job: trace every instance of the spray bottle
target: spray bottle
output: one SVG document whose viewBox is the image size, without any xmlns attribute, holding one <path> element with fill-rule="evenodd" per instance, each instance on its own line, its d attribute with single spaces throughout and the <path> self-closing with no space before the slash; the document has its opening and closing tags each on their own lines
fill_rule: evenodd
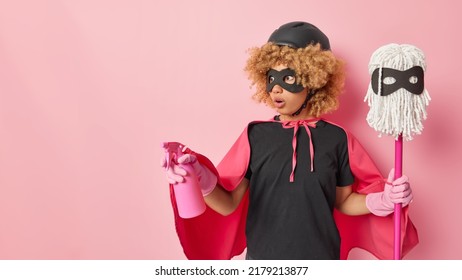
<svg viewBox="0 0 462 280">
<path fill-rule="evenodd" d="M 183 182 L 174 184 L 173 187 L 178 210 L 180 218 L 192 218 L 200 215 L 205 211 L 206 207 L 205 202 L 200 187 L 198 179 L 191 164 L 180 164 L 178 165 L 187 172 Z M 167 164 L 166 168 L 172 168 L 172 164 L 178 164 L 177 159 L 183 155 L 186 148 L 183 144 L 176 142 L 165 142 L 161 144 L 165 151 L 166 160 Z"/>
</svg>

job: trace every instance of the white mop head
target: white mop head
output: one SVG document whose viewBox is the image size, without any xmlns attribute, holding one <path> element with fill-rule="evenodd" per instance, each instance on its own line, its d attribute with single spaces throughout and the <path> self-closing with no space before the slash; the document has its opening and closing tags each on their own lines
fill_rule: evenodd
<svg viewBox="0 0 462 280">
<path fill-rule="evenodd" d="M 421 134 L 423 127 L 422 121 L 427 118 L 426 107 L 431 99 L 425 87 L 422 93 L 418 95 L 410 92 L 403 87 L 394 92 L 386 96 L 382 96 L 381 83 L 378 83 L 378 94 L 374 93 L 371 82 L 368 88 L 367 94 L 364 101 L 367 100 L 370 110 L 367 115 L 367 121 L 370 126 L 379 132 L 379 137 L 383 134 L 392 135 L 396 140 L 401 133 L 404 140 L 412 140 L 414 134 Z M 406 44 L 389 44 L 379 48 L 372 54 L 369 65 L 369 73 L 371 74 L 379 67 L 379 81 L 382 81 L 382 68 L 390 68 L 402 71 L 407 70 L 415 66 L 420 66 L 425 73 L 426 67 L 425 56 L 421 50 L 414 46 Z M 388 81 L 384 78 L 383 83 L 393 83 L 392 79 Z"/>
</svg>

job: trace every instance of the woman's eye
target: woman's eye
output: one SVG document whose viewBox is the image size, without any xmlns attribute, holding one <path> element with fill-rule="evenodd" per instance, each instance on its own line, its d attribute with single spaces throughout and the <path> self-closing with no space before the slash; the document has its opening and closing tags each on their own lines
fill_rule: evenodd
<svg viewBox="0 0 462 280">
<path fill-rule="evenodd" d="M 295 77 L 290 75 L 284 77 L 284 82 L 288 84 L 294 84 L 295 82 Z"/>
<path fill-rule="evenodd" d="M 272 76 L 269 76 L 268 81 L 270 83 L 271 83 L 276 79 Z"/>
</svg>

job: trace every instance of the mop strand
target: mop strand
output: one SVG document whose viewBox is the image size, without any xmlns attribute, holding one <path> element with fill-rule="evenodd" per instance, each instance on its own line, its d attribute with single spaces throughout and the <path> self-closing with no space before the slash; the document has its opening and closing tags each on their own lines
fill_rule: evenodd
<svg viewBox="0 0 462 280">
<path fill-rule="evenodd" d="M 373 89 L 372 80 L 369 85 L 367 93 L 364 101 L 367 101 L 370 108 L 366 119 L 369 125 L 377 131 L 381 137 L 383 134 L 392 135 L 396 140 L 401 133 L 404 140 L 412 140 L 414 135 L 421 134 L 423 127 L 422 123 L 427 117 L 426 107 L 428 106 L 431 99 L 425 87 L 420 95 L 409 92 L 406 88 L 400 88 L 391 94 L 383 95 L 383 91 L 384 85 L 389 85 L 395 82 L 392 77 L 382 77 L 383 73 L 382 68 L 389 68 L 404 71 L 416 66 L 420 66 L 425 71 L 426 68 L 425 57 L 422 51 L 414 46 L 405 44 L 400 45 L 396 44 L 390 44 L 379 48 L 373 54 L 370 60 L 369 67 L 369 73 L 371 74 L 377 69 L 379 69 L 379 76 L 377 81 L 377 94 Z M 413 76 L 409 80 L 410 83 L 415 83 L 417 78 Z"/>
</svg>

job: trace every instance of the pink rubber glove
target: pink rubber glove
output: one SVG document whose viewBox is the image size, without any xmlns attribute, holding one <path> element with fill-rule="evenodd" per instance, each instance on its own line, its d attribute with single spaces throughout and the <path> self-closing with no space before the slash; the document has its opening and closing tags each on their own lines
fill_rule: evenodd
<svg viewBox="0 0 462 280">
<path fill-rule="evenodd" d="M 370 212 L 377 216 L 386 216 L 394 212 L 394 203 L 402 203 L 402 207 L 406 206 L 412 201 L 413 197 L 412 191 L 410 185 L 408 181 L 408 177 L 404 175 L 396 180 L 393 180 L 394 174 L 394 168 L 389 173 L 387 182 L 385 184 L 384 191 L 376 193 L 371 193 L 366 196 L 366 205 Z"/>
<path fill-rule="evenodd" d="M 195 155 L 189 154 L 184 154 L 177 159 L 178 164 L 174 164 L 172 160 L 171 166 L 167 169 L 167 181 L 171 184 L 181 183 L 185 180 L 183 176 L 187 176 L 187 172 L 180 165 L 190 164 L 192 166 L 195 173 L 198 179 L 202 194 L 205 196 L 211 193 L 215 187 L 217 183 L 217 178 L 214 173 L 207 168 L 201 165 L 198 161 Z M 161 164 L 162 167 L 166 168 L 167 163 L 165 157 L 162 157 Z"/>
</svg>

